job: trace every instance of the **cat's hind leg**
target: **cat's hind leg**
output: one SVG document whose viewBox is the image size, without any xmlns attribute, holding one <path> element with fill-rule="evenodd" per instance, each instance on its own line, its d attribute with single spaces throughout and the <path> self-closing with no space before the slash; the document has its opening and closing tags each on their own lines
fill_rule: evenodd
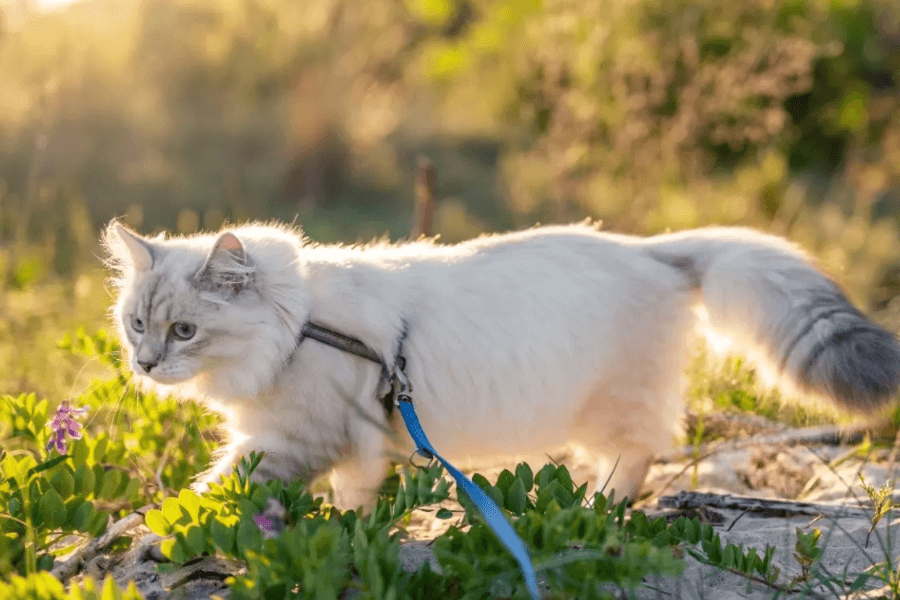
<svg viewBox="0 0 900 600">
<path fill-rule="evenodd" d="M 332 469 L 329 479 L 333 492 L 334 505 L 340 509 L 345 510 L 352 509 L 367 513 L 371 512 L 375 507 L 378 492 L 387 474 L 388 460 L 363 460 L 353 457 L 341 462 Z"/>
<path fill-rule="evenodd" d="M 585 403 L 576 417 L 572 440 L 579 449 L 588 454 L 596 467 L 596 483 L 588 489 L 590 493 L 603 490 L 606 496 L 614 489 L 619 500 L 627 495 L 632 500 L 636 499 L 654 457 L 669 451 L 681 429 L 683 414 L 683 402 L 679 392 L 677 382 L 666 389 L 629 385 L 606 385 Z"/>
<path fill-rule="evenodd" d="M 389 465 L 388 452 L 389 447 L 387 434 L 370 420 L 359 419 L 351 424 L 351 438 L 353 442 L 350 452 L 333 466 L 329 478 L 333 493 L 334 505 L 341 509 L 361 509 L 362 514 L 374 510 L 378 492 L 387 474 Z"/>
</svg>

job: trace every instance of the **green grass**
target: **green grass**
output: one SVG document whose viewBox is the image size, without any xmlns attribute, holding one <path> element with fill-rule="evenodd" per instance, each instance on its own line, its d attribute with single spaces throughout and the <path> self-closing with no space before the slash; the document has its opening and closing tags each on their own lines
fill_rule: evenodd
<svg viewBox="0 0 900 600">
<path fill-rule="evenodd" d="M 105 274 L 98 265 L 70 280 L 54 278 L 0 291 L 0 344 L 0 394 L 35 393 L 42 397 L 62 399 L 81 391 L 91 378 L 107 371 L 95 360 L 88 360 L 60 350 L 56 345 L 66 335 L 81 327 L 94 332 L 108 325 L 107 311 L 112 299 L 105 285 Z"/>
</svg>

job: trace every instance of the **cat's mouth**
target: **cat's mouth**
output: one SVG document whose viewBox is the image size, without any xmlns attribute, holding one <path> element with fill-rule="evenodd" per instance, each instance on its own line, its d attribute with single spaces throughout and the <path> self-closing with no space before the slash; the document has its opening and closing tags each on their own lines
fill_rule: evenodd
<svg viewBox="0 0 900 600">
<path fill-rule="evenodd" d="M 182 374 L 167 372 L 163 370 L 158 371 L 154 370 L 148 373 L 143 370 L 145 369 L 133 369 L 133 372 L 137 375 L 142 378 L 151 380 L 156 383 L 166 385 L 173 385 L 181 383 L 191 378 L 191 376 Z"/>
</svg>

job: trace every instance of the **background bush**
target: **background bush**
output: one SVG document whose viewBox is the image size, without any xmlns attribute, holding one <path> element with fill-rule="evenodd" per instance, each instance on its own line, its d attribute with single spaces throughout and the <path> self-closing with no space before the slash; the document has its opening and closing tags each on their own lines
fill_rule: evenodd
<svg viewBox="0 0 900 600">
<path fill-rule="evenodd" d="M 0 105 L 3 238 L 54 239 L 53 269 L 67 274 L 74 248 L 89 254 L 94 228 L 117 214 L 145 230 L 215 228 L 228 219 L 300 216 L 313 232 L 330 239 L 406 232 L 416 154 L 426 152 L 437 164 L 443 205 L 438 227 L 460 237 L 482 230 L 530 225 L 535 220 L 567 220 L 589 214 L 627 231 L 646 232 L 717 222 L 819 228 L 809 210 L 834 203 L 842 214 L 821 219 L 895 220 L 900 191 L 900 8 L 891 0 L 596 1 L 562 0 L 309 0 L 301 5 L 285 0 L 136 0 L 132 2 L 97 0 L 42 13 L 25 3 L 1 4 L 0 75 L 5 83 Z"/>
</svg>

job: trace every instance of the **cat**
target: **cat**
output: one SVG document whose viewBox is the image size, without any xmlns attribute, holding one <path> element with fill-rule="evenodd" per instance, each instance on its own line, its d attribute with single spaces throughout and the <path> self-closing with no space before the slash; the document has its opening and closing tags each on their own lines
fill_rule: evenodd
<svg viewBox="0 0 900 600">
<path fill-rule="evenodd" d="M 539 456 L 568 444 L 590 457 L 600 483 L 633 498 L 655 456 L 672 448 L 685 409 L 680 387 L 692 333 L 704 323 L 729 336 L 753 356 L 764 358 L 788 383 L 809 396 L 829 398 L 850 411 L 871 411 L 889 402 L 900 383 L 900 346 L 894 336 L 865 318 L 803 252 L 781 238 L 748 229 L 716 227 L 643 238 L 603 232 L 589 224 L 546 226 L 444 246 L 428 240 L 392 245 L 335 246 L 311 243 L 299 230 L 280 225 L 245 224 L 214 235 L 145 238 L 113 220 L 103 234 L 117 295 L 112 317 L 136 378 L 163 392 L 197 400 L 224 416 L 228 439 L 214 465 L 194 483 L 198 491 L 231 472 L 235 462 L 252 450 L 266 451 L 253 480 L 308 478 L 329 472 L 337 507 L 370 506 L 395 452 L 412 448 L 397 414 L 390 416 L 378 398 L 385 386 L 380 365 L 314 340 L 297 341 L 307 321 L 361 340 L 390 366 L 402 348 L 420 422 L 437 450 L 452 460 Z"/>
</svg>

